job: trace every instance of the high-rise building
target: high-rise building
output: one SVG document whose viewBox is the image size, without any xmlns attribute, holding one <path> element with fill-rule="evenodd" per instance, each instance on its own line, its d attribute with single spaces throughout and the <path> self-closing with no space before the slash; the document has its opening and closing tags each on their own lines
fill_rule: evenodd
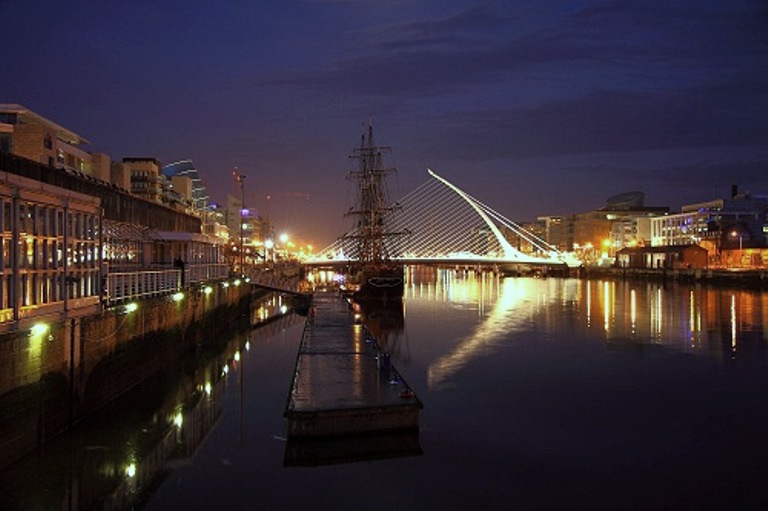
<svg viewBox="0 0 768 511">
<path fill-rule="evenodd" d="M 194 208 L 200 211 L 204 210 L 210 205 L 211 201 L 208 193 L 202 181 L 194 164 L 191 160 L 181 160 L 162 167 L 162 172 L 165 177 L 170 180 L 174 188 L 180 187 L 174 183 L 174 178 L 185 178 L 191 180 L 191 194 L 190 199 Z"/>
</svg>

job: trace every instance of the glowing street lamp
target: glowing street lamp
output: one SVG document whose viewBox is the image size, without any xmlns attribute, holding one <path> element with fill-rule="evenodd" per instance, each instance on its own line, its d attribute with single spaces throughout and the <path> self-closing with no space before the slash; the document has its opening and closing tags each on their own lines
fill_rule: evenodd
<svg viewBox="0 0 768 511">
<path fill-rule="evenodd" d="M 243 248 L 244 240 L 244 223 L 247 209 L 246 211 L 244 200 L 244 181 L 246 176 L 235 171 L 232 172 L 238 182 L 240 183 L 241 199 L 240 219 L 239 221 L 240 225 L 239 240 L 240 264 L 240 271 L 242 275 L 244 272 L 244 252 Z"/>
<path fill-rule="evenodd" d="M 738 236 L 739 242 L 739 250 L 743 250 L 743 237 L 738 231 L 734 230 L 733 231 L 732 230 L 730 234 L 734 239 L 737 235 Z"/>
</svg>

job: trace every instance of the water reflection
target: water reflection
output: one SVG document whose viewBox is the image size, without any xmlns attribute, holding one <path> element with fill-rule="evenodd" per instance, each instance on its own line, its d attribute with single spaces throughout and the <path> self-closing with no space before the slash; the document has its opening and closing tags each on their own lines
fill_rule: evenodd
<svg viewBox="0 0 768 511">
<path fill-rule="evenodd" d="M 401 393 L 398 403 L 397 389 L 408 389 L 396 368 L 390 365 L 390 355 L 404 361 L 410 357 L 406 347 L 403 351 L 401 341 L 404 324 L 404 303 L 402 299 L 390 300 L 371 299 L 350 301 L 356 323 L 352 330 L 351 345 L 345 338 L 348 325 L 337 331 L 338 316 L 333 316 L 330 304 L 338 301 L 321 293 L 316 300 L 324 305 L 311 320 L 302 340 L 303 351 L 298 362 L 296 374 L 301 375 L 301 391 L 293 395 L 312 404 L 311 419 L 300 418 L 295 408 L 288 412 L 289 432 L 283 462 L 285 466 L 314 466 L 351 463 L 422 455 L 418 429 L 409 424 L 410 419 L 417 425 L 419 405 L 414 404 L 413 393 L 408 399 Z M 313 424 L 293 429 L 290 423 L 309 420 Z M 316 428 L 323 431 L 319 434 L 303 434 Z M 350 362 L 353 368 L 350 375 L 344 368 Z M 323 373 L 331 374 L 331 379 L 324 378 Z M 345 311 L 341 322 L 348 321 Z M 343 388 L 334 388 L 341 381 Z M 306 399 L 311 393 L 316 399 Z"/>
<path fill-rule="evenodd" d="M 222 414 L 222 401 L 234 374 L 242 374 L 242 352 L 248 350 L 251 344 L 282 330 L 288 324 L 297 320 L 294 315 L 280 316 L 280 303 L 276 300 L 266 300 L 264 306 L 272 305 L 272 318 L 280 318 L 252 331 L 244 330 L 230 338 L 212 337 L 199 344 L 195 354 L 169 350 L 154 355 L 166 361 L 165 369 L 145 379 L 141 385 L 96 416 L 84 421 L 71 431 L 49 442 L 42 450 L 19 461 L 0 473 L 0 506 L 4 509 L 131 509 L 149 488 L 171 468 L 188 464 Z"/>
<path fill-rule="evenodd" d="M 404 328 L 404 303 L 402 299 L 384 301 L 380 300 L 358 301 L 351 304 L 354 310 L 359 316 L 359 320 L 363 323 L 377 341 L 379 348 L 386 353 L 394 355 L 400 355 L 402 351 L 401 340 Z"/>
<path fill-rule="evenodd" d="M 721 289 L 661 283 L 610 281 L 586 281 L 571 279 L 503 278 L 494 274 L 447 270 L 413 272 L 405 298 L 446 302 L 453 308 L 477 310 L 477 321 L 470 334 L 461 339 L 446 353 L 434 360 L 428 368 L 428 383 L 431 389 L 439 389 L 450 384 L 460 370 L 478 357 L 484 357 L 513 342 L 514 334 L 535 330 L 540 338 L 571 330 L 574 339 L 596 339 L 613 346 L 660 346 L 676 351 L 720 357 L 726 365 L 763 363 L 766 337 L 764 326 L 768 316 L 768 302 L 764 293 L 748 290 Z"/>
<path fill-rule="evenodd" d="M 513 332 L 528 322 L 532 314 L 545 304 L 537 298 L 533 285 L 536 281 L 524 279 L 501 279 L 495 276 L 494 289 L 498 290 L 498 294 L 489 313 L 485 309 L 485 301 L 481 293 L 478 297 L 478 312 L 482 315 L 482 319 L 476 326 L 471 334 L 456 345 L 452 351 L 434 361 L 428 369 L 428 384 L 431 389 L 438 389 L 449 380 L 457 372 L 474 358 L 492 352 L 496 343 L 504 341 L 508 333 Z M 475 286 L 457 285 L 449 288 L 457 287 L 465 291 L 473 287 L 478 290 L 485 290 L 484 286 Z M 472 280 L 484 282 L 488 279 L 483 276 Z M 463 300 L 468 302 L 468 295 L 462 293 Z M 463 279 L 456 283 L 466 283 Z"/>
<path fill-rule="evenodd" d="M 316 438 L 308 437 L 292 437 L 287 440 L 284 461 L 284 466 L 319 466 L 360 462 L 423 455 L 418 431 L 395 431 L 362 435 L 330 436 Z"/>
</svg>

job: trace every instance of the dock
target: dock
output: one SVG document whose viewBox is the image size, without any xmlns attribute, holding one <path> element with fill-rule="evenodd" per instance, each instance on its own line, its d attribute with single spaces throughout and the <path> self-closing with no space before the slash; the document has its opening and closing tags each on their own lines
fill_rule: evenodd
<svg viewBox="0 0 768 511">
<path fill-rule="evenodd" d="M 312 453 L 328 452 L 327 445 L 338 445 L 340 439 L 355 439 L 356 452 L 361 453 L 360 438 L 369 438 L 372 447 L 366 454 L 372 457 L 395 456 L 421 454 L 418 442 L 419 417 L 422 403 L 390 362 L 388 354 L 381 351 L 377 342 L 363 324 L 357 322 L 348 302 L 336 293 L 322 292 L 314 294 L 312 308 L 306 322 L 297 358 L 293 379 L 284 414 L 288 421 L 288 448 L 286 452 L 286 464 L 317 464 L 321 461 L 312 458 Z M 333 451 L 337 457 L 342 451 L 334 447 Z"/>
</svg>

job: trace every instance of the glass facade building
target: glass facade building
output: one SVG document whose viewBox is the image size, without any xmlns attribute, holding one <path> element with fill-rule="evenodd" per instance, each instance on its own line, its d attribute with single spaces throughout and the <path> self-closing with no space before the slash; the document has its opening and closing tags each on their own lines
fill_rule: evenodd
<svg viewBox="0 0 768 511">
<path fill-rule="evenodd" d="M 18 320 L 27 316 L 58 312 L 98 303 L 101 290 L 99 245 L 100 231 L 100 205 L 98 199 L 55 187 L 42 185 L 21 177 L 8 175 L 0 185 L 0 224 L 2 228 L 2 250 L 0 257 L 2 272 L 0 279 L 0 321 Z"/>
<path fill-rule="evenodd" d="M 162 172 L 165 177 L 170 180 L 174 177 L 188 177 L 192 182 L 192 195 L 191 199 L 194 208 L 200 211 L 205 210 L 210 204 L 210 199 L 208 193 L 199 176 L 194 164 L 191 160 L 184 160 L 166 165 L 162 167 Z"/>
</svg>

